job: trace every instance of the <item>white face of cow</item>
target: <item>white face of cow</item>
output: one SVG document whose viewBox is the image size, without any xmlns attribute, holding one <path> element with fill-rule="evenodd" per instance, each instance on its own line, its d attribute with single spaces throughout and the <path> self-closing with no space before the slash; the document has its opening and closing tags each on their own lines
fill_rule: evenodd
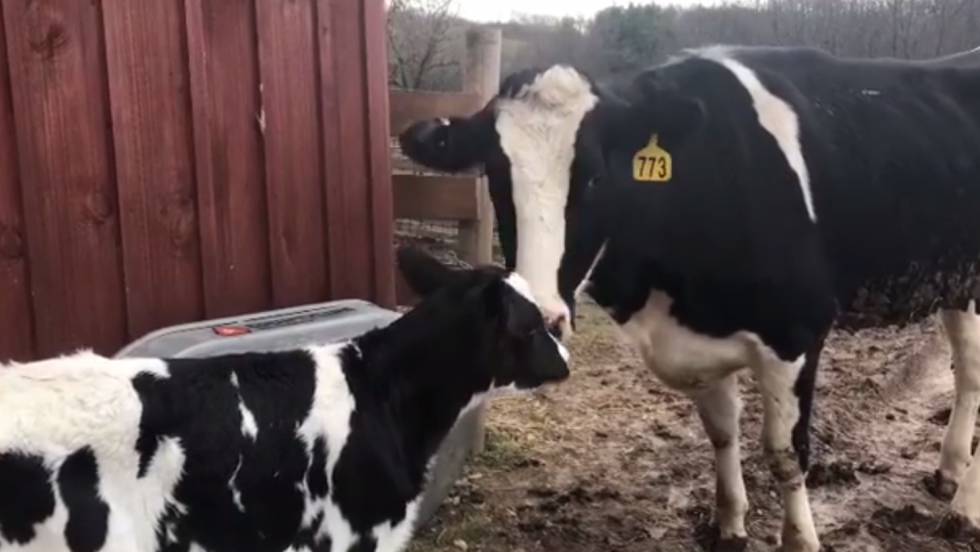
<svg viewBox="0 0 980 552">
<path fill-rule="evenodd" d="M 558 273 L 565 249 L 566 231 L 566 208 L 569 197 L 572 167 L 575 157 L 578 132 L 584 118 L 596 106 L 598 99 L 588 81 L 579 73 L 571 68 L 555 66 L 540 74 L 511 97 L 500 97 L 497 102 L 495 126 L 503 153 L 509 161 L 516 230 L 516 271 L 526 279 L 549 324 L 559 325 L 563 333 L 570 331 L 570 308 L 559 292 Z"/>
</svg>

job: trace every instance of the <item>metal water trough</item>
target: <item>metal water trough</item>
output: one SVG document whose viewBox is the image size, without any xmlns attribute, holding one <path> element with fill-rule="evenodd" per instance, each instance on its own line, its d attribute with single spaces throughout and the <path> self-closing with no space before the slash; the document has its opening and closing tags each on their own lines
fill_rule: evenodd
<svg viewBox="0 0 980 552">
<path fill-rule="evenodd" d="M 356 337 L 372 329 L 385 326 L 399 317 L 398 313 L 363 301 L 351 300 L 310 305 L 169 327 L 154 332 L 132 343 L 116 354 L 116 358 L 134 357 L 201 358 L 231 353 L 276 351 L 294 349 L 316 344 L 334 343 Z M 459 420 L 439 450 L 421 505 L 417 525 L 421 526 L 428 522 L 460 476 L 478 425 L 478 417 L 474 411 Z"/>
</svg>

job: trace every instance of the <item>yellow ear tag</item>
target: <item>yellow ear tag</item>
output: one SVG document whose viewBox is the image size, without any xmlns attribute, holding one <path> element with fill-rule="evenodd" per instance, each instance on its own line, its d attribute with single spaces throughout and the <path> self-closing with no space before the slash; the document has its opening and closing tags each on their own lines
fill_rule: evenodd
<svg viewBox="0 0 980 552">
<path fill-rule="evenodd" d="M 658 145 L 658 135 L 653 135 L 647 146 L 637 152 L 633 159 L 633 179 L 642 182 L 656 182 L 663 183 L 672 180 L 672 156 Z"/>
</svg>

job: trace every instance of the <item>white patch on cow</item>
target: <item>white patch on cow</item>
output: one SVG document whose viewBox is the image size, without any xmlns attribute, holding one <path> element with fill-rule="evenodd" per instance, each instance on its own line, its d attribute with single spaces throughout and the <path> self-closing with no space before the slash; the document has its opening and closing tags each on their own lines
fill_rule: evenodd
<svg viewBox="0 0 980 552">
<path fill-rule="evenodd" d="M 404 518 L 398 523 L 393 526 L 390 521 L 375 526 L 371 532 L 377 544 L 376 548 L 376 552 L 400 552 L 408 543 L 412 535 L 418 512 L 419 505 L 422 497 L 418 497 L 406 505 L 405 514 Z"/>
<path fill-rule="evenodd" d="M 799 120 L 795 112 L 788 102 L 776 96 L 765 87 L 754 71 L 731 56 L 731 52 L 723 48 L 710 48 L 699 52 L 701 57 L 717 62 L 732 72 L 751 96 L 761 126 L 773 136 L 792 170 L 796 173 L 807 211 L 812 221 L 817 220 L 810 184 L 810 175 L 802 151 Z"/>
<path fill-rule="evenodd" d="M 330 480 L 330 494 L 324 507 L 324 521 L 315 538 L 319 540 L 328 537 L 332 540 L 331 551 L 346 551 L 358 541 L 350 523 L 343 515 L 333 496 L 335 488 L 331 477 L 350 434 L 350 419 L 356 408 L 355 399 L 348 386 L 341 364 L 341 351 L 349 345 L 345 343 L 312 348 L 308 350 L 315 361 L 316 382 L 310 416 L 297 428 L 297 433 L 310 451 L 318 436 L 325 436 L 327 444 L 327 473 Z"/>
<path fill-rule="evenodd" d="M 243 463 L 243 459 L 240 454 L 236 467 L 227 484 L 229 489 L 232 493 L 232 498 L 235 505 L 239 511 L 244 513 L 245 509 L 241 497 L 241 492 L 237 485 L 236 480 Z"/>
<path fill-rule="evenodd" d="M 242 435 L 254 441 L 257 439 L 258 429 L 257 423 L 253 413 L 246 407 L 244 400 L 240 398 L 239 401 L 239 410 L 242 418 L 241 427 Z"/>
<path fill-rule="evenodd" d="M 578 300 L 585 291 L 595 269 L 604 256 L 608 244 L 608 240 L 603 243 L 583 278 L 576 288 L 573 296 Z"/>
<path fill-rule="evenodd" d="M 980 527 L 980 464 L 970 452 L 980 400 L 980 317 L 976 314 L 975 303 L 971 302 L 966 312 L 943 311 L 943 320 L 951 345 L 955 370 L 955 397 L 954 404 L 941 449 L 940 472 L 944 478 L 959 484 L 952 503 L 952 511 L 965 517 L 976 527 Z"/>
<path fill-rule="evenodd" d="M 663 292 L 653 291 L 644 308 L 637 312 L 621 327 L 628 340 L 635 345 L 643 357 L 646 364 L 665 383 L 679 390 L 690 392 L 701 390 L 734 372 L 748 366 L 754 345 L 759 339 L 749 332 L 741 332 L 725 338 L 716 338 L 696 333 L 683 326 L 671 315 L 670 310 L 673 300 Z"/>
<path fill-rule="evenodd" d="M 548 318 L 568 317 L 569 310 L 558 293 L 557 273 L 564 250 L 565 238 L 565 214 L 578 131 L 583 119 L 595 106 L 598 100 L 589 83 L 581 74 L 569 67 L 557 66 L 547 70 L 517 93 L 515 98 L 500 97 L 497 102 L 496 128 L 502 149 L 510 161 L 517 234 L 517 271 L 527 279 L 539 305 Z"/>
</svg>

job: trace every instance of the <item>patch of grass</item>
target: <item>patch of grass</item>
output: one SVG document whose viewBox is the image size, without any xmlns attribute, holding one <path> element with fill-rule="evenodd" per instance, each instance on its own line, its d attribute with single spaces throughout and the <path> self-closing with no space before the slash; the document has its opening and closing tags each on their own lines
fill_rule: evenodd
<svg viewBox="0 0 980 552">
<path fill-rule="evenodd" d="M 499 470 L 513 469 L 527 465 L 529 458 L 525 453 L 525 449 L 516 439 L 504 432 L 487 428 L 485 450 L 474 458 L 473 463 L 474 467 Z"/>
</svg>

